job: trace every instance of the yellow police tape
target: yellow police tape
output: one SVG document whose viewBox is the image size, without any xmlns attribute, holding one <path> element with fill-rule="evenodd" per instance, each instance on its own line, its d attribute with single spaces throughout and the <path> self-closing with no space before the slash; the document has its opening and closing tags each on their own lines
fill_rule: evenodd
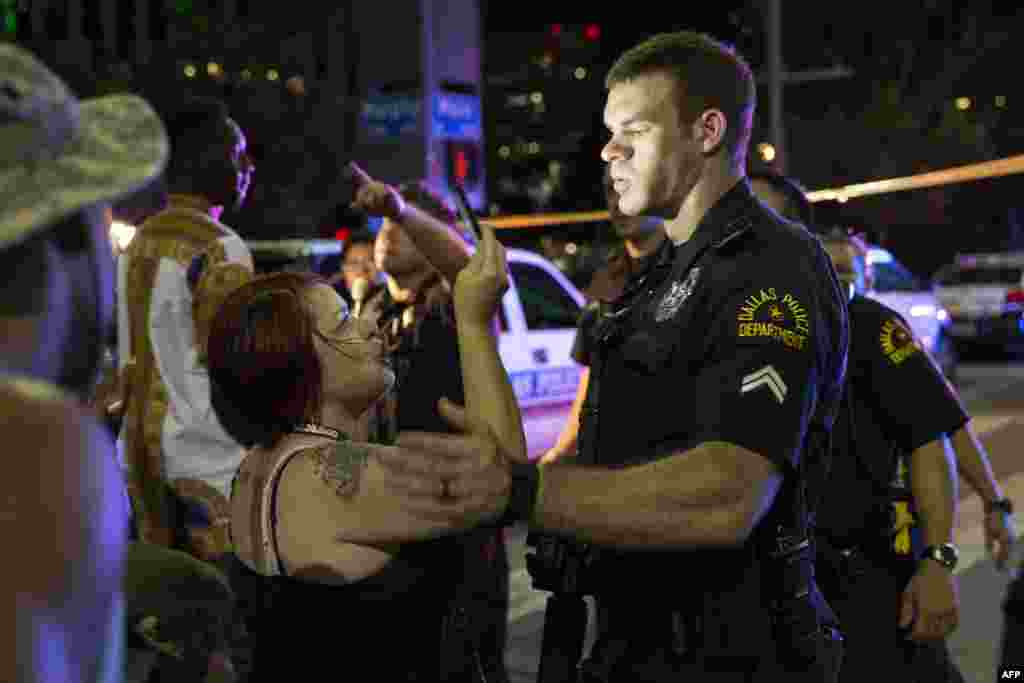
<svg viewBox="0 0 1024 683">
<path fill-rule="evenodd" d="M 812 202 L 833 200 L 842 202 L 857 197 L 932 187 L 1024 172 L 1024 154 L 1012 157 L 956 167 L 915 175 L 850 185 L 838 188 L 820 190 L 808 193 L 808 197 Z"/>
<path fill-rule="evenodd" d="M 927 173 L 849 185 L 809 192 L 808 197 L 811 202 L 828 201 L 845 201 L 858 197 L 924 188 L 1014 174 L 1024 172 L 1024 154 L 997 160 L 955 167 Z M 518 229 L 609 220 L 609 215 L 607 211 L 514 215 L 479 218 L 481 222 L 493 226 L 495 230 L 508 229 Z"/>
</svg>

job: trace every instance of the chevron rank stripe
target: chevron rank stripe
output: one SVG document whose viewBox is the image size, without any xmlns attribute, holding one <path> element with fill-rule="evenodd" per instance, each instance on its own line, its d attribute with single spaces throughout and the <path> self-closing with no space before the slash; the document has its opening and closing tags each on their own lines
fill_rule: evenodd
<svg viewBox="0 0 1024 683">
<path fill-rule="evenodd" d="M 773 366 L 768 365 L 744 377 L 741 384 L 741 394 L 743 394 L 754 391 L 763 386 L 767 387 L 772 392 L 776 399 L 780 404 L 784 402 L 788 390 L 786 384 Z"/>
</svg>

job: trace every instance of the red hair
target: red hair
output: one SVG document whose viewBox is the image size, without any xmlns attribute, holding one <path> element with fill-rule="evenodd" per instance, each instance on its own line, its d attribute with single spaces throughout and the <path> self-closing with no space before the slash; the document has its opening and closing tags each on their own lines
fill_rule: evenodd
<svg viewBox="0 0 1024 683">
<path fill-rule="evenodd" d="M 314 342 L 315 323 L 304 296 L 314 286 L 327 283 L 323 278 L 311 273 L 280 272 L 258 277 L 231 293 L 219 309 L 212 323 L 208 345 L 207 362 L 211 384 L 211 405 L 230 436 L 246 447 L 256 445 L 271 447 L 284 434 L 300 424 L 319 420 L 322 397 L 321 365 Z"/>
</svg>

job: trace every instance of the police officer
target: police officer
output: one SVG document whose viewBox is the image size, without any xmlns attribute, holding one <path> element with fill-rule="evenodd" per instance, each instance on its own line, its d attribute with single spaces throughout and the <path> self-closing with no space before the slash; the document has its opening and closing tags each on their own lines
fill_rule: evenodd
<svg viewBox="0 0 1024 683">
<path fill-rule="evenodd" d="M 842 232 L 828 232 L 823 239 L 838 274 L 848 288 L 851 337 L 847 394 L 837 420 L 830 484 L 826 487 L 818 521 L 819 543 L 818 574 L 828 600 L 837 610 L 848 645 L 841 679 L 853 682 L 892 672 L 919 680 L 962 681 L 943 640 L 957 625 L 957 599 L 954 569 L 958 552 L 952 543 L 957 467 L 986 504 L 985 537 L 996 565 L 1004 566 L 1014 539 L 1012 508 L 995 479 L 985 453 L 956 394 L 915 339 L 905 320 L 896 312 L 867 296 L 872 280 L 863 242 Z M 762 175 L 754 186 L 759 197 L 785 215 L 805 215 L 810 205 L 792 180 L 779 176 Z M 953 465 L 946 456 L 947 436 L 957 461 Z"/>
<path fill-rule="evenodd" d="M 492 489 L 513 516 L 528 516 L 534 528 L 599 548 L 590 584 L 610 618 L 583 669 L 589 681 L 672 681 L 715 674 L 721 681 L 745 681 L 755 674 L 785 673 L 788 680 L 831 680 L 826 630 L 829 615 L 813 583 L 802 483 L 837 407 L 847 345 L 845 305 L 825 251 L 803 227 L 782 220 L 755 199 L 743 174 L 755 100 L 754 80 L 747 64 L 731 49 L 706 36 L 685 32 L 656 36 L 626 52 L 610 70 L 604 120 L 612 136 L 603 150 L 623 214 L 660 216 L 673 246 L 648 275 L 632 284 L 598 326 L 599 347 L 592 366 L 588 416 L 581 434 L 581 457 L 596 463 L 512 467 L 510 492 Z M 446 469 L 459 489 L 481 491 L 489 471 L 459 464 L 481 445 L 478 439 L 450 437 L 417 440 L 419 454 L 386 465 L 413 477 Z M 443 501 L 431 513 L 444 515 Z"/>
</svg>

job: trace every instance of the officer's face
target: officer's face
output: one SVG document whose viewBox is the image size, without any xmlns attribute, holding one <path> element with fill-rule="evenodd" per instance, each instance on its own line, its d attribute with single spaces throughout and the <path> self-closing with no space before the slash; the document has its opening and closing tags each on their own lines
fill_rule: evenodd
<svg viewBox="0 0 1024 683">
<path fill-rule="evenodd" d="M 702 173 L 704 160 L 693 122 L 682 124 L 678 104 L 677 81 L 666 73 L 655 72 L 614 85 L 609 92 L 604 113 L 605 124 L 612 136 L 601 152 L 602 159 L 608 163 L 614 191 L 618 194 L 618 209 L 627 216 L 652 215 L 668 219 L 675 218 Z"/>
</svg>

